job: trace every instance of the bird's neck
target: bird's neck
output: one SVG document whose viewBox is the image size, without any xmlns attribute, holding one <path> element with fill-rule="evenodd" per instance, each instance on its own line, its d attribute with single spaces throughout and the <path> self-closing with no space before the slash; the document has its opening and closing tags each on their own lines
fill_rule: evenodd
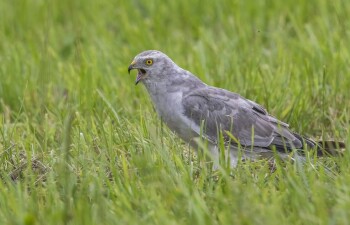
<svg viewBox="0 0 350 225">
<path fill-rule="evenodd" d="M 166 89 L 166 82 L 154 82 L 156 83 L 143 82 L 143 83 L 151 97 L 153 96 L 157 96 L 165 94 L 167 90 Z"/>
</svg>

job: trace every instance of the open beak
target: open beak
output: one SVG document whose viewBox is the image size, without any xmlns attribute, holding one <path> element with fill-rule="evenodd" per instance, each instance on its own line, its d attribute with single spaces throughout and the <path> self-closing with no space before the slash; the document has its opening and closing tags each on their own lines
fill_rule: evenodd
<svg viewBox="0 0 350 225">
<path fill-rule="evenodd" d="M 138 71 L 137 76 L 135 81 L 135 85 L 136 85 L 144 78 L 146 74 L 146 70 L 139 68 L 135 67 L 136 62 L 134 61 L 133 61 L 128 68 L 128 72 L 130 75 L 130 71 L 134 69 L 137 69 Z"/>
<path fill-rule="evenodd" d="M 131 64 L 128 68 L 128 73 L 130 76 L 130 71 L 133 70 L 133 66 Z"/>
<path fill-rule="evenodd" d="M 137 68 L 133 67 L 136 65 L 136 62 L 134 61 L 132 61 L 128 68 L 128 72 L 130 75 L 130 71 Z"/>
</svg>

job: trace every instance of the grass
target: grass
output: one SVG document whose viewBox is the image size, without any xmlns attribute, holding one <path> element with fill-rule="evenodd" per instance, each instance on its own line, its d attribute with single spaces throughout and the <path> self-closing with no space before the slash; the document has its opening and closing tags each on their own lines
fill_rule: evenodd
<svg viewBox="0 0 350 225">
<path fill-rule="evenodd" d="M 350 145 L 350 46 L 350 5 L 345 1 L 338 0 L 332 1 L 228 1 L 165 1 L 59 0 L 0 1 L 0 180 L 0 224 L 346 224 L 350 223 L 350 154 L 348 150 L 342 158 L 316 159 L 311 157 L 303 168 L 289 162 L 277 163 L 274 173 L 266 161 L 240 163 L 238 167 L 214 172 L 202 165 L 203 157 L 197 155 L 158 121 L 144 87 L 134 85 L 135 74 L 127 76 L 127 67 L 135 55 L 146 49 L 158 49 L 168 54 L 178 65 L 191 71 L 207 83 L 236 92 L 263 105 L 274 115 L 290 124 L 293 130 L 317 138 L 343 140 Z M 313 168 L 316 161 L 328 165 L 334 177 L 322 168 Z"/>
</svg>

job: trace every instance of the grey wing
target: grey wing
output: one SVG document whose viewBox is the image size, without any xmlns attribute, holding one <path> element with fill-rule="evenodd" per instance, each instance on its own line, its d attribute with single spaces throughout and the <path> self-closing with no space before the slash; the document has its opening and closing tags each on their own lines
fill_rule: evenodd
<svg viewBox="0 0 350 225">
<path fill-rule="evenodd" d="M 255 102 L 245 99 L 239 95 L 225 90 L 207 86 L 207 87 L 192 91 L 183 97 L 182 104 L 184 108 L 184 115 L 191 120 L 197 125 L 203 127 L 202 133 L 211 141 L 216 142 L 220 130 L 226 140 L 230 140 L 230 135 L 226 135 L 226 131 L 230 132 L 243 146 L 248 146 L 269 147 L 273 145 L 280 149 L 302 148 L 302 142 L 288 128 L 288 124 L 284 123 L 269 115 L 266 110 Z"/>
</svg>

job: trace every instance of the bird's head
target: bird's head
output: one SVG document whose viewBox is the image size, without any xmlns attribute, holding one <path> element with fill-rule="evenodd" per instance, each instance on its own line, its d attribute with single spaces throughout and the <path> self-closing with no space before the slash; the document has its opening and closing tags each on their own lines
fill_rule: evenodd
<svg viewBox="0 0 350 225">
<path fill-rule="evenodd" d="M 163 79 L 167 75 L 166 70 L 169 68 L 173 68 L 174 63 L 168 56 L 163 53 L 159 51 L 153 50 L 149 50 L 141 53 L 136 56 L 128 68 L 129 75 L 131 70 L 136 69 L 138 70 L 137 77 L 135 81 L 136 86 L 140 81 L 143 82 L 147 81 L 156 82 Z"/>
</svg>

